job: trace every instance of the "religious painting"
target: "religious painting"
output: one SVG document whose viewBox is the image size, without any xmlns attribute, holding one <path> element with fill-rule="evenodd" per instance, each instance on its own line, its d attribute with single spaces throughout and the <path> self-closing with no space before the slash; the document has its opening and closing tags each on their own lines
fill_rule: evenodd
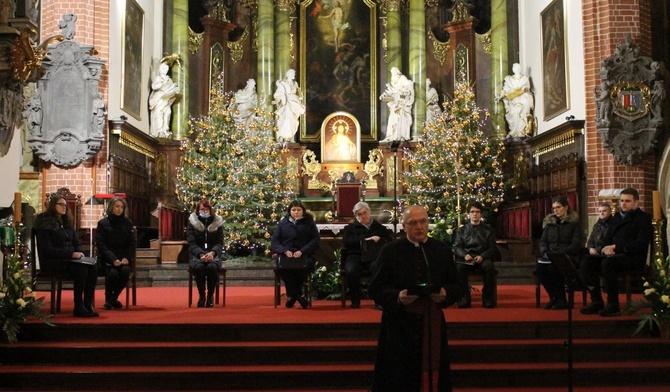
<svg viewBox="0 0 670 392">
<path fill-rule="evenodd" d="M 123 24 L 122 71 L 121 104 L 121 109 L 138 120 L 141 120 L 142 92 L 142 59 L 144 28 L 144 12 L 135 0 L 127 0 Z"/>
<path fill-rule="evenodd" d="M 321 141 L 322 163 L 356 163 L 360 162 L 360 127 L 358 121 L 350 113 L 344 112 L 336 112 L 329 115 L 324 121 L 321 130 Z"/>
<path fill-rule="evenodd" d="M 542 72 L 544 121 L 548 120 L 568 110 L 569 106 L 568 73 L 566 47 L 566 23 L 564 0 L 554 0 L 541 12 L 543 65 Z"/>
<path fill-rule="evenodd" d="M 301 119 L 300 136 L 301 141 L 320 141 L 321 124 L 333 112 L 341 111 L 350 113 L 361 123 L 359 128 L 362 141 L 377 141 L 377 78 L 373 68 L 377 61 L 376 4 L 371 0 L 302 0 L 300 5 L 300 86 L 305 93 L 306 113 Z"/>
</svg>

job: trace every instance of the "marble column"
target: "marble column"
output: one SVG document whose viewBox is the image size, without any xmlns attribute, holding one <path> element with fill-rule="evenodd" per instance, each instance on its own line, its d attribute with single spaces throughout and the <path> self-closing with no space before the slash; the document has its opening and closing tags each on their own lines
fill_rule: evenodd
<svg viewBox="0 0 670 392">
<path fill-rule="evenodd" d="M 495 100 L 502 90 L 504 77 L 508 74 L 508 56 L 507 23 L 507 9 L 506 0 L 491 0 L 491 65 L 492 101 L 491 116 L 492 126 L 498 135 L 503 137 L 506 135 L 505 110 L 502 100 Z"/>
<path fill-rule="evenodd" d="M 400 31 L 401 23 L 400 4 L 402 0 L 386 0 L 386 38 L 387 42 L 386 47 L 386 54 L 387 76 L 390 77 L 390 68 L 395 67 L 402 71 L 401 30 Z"/>
<path fill-rule="evenodd" d="M 276 4 L 276 10 L 274 14 L 274 27 L 275 47 L 274 56 L 275 54 L 274 65 L 275 74 L 278 79 L 284 77 L 285 73 L 289 69 L 291 64 L 290 51 L 290 16 L 296 5 L 281 1 L 277 1 Z"/>
<path fill-rule="evenodd" d="M 257 34 L 258 44 L 257 71 L 257 89 L 259 101 L 261 103 L 265 102 L 265 109 L 272 112 L 272 97 L 274 90 L 275 79 L 273 70 L 275 46 L 274 39 L 274 23 L 273 0 L 258 0 L 258 30 Z"/>
<path fill-rule="evenodd" d="M 413 122 L 412 123 L 411 136 L 414 140 L 420 135 L 426 115 L 426 42 L 425 19 L 425 0 L 409 0 L 409 68 L 410 78 L 414 81 L 415 95 L 415 99 L 412 111 Z"/>
<path fill-rule="evenodd" d="M 172 49 L 171 53 L 179 53 L 181 66 L 176 62 L 172 67 L 171 73 L 173 81 L 178 84 L 182 97 L 176 100 L 172 107 L 171 129 L 174 140 L 182 140 L 186 138 L 188 133 L 188 99 L 189 95 L 188 74 L 189 70 L 188 33 L 188 0 L 174 0 L 172 11 Z"/>
</svg>

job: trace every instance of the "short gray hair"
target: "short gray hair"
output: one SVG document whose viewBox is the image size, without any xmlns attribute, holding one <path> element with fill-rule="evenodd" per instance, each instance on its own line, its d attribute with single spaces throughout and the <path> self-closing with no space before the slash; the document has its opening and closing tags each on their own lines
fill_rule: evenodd
<svg viewBox="0 0 670 392">
<path fill-rule="evenodd" d="M 371 209 L 367 202 L 362 201 L 358 201 L 353 208 L 353 213 L 355 214 L 360 210 L 365 208 L 366 209 L 371 212 Z"/>
</svg>

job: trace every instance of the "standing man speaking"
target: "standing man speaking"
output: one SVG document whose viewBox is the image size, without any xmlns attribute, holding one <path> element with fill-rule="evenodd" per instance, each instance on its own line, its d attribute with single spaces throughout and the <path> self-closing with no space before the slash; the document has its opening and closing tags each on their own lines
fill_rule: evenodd
<svg viewBox="0 0 670 392">
<path fill-rule="evenodd" d="M 460 285 L 452 252 L 449 246 L 437 240 L 428 237 L 428 217 L 424 207 L 413 205 L 404 211 L 402 221 L 406 236 L 384 246 L 380 251 L 377 270 L 370 284 L 369 291 L 371 296 L 383 309 L 373 383 L 371 391 L 376 392 L 401 391 L 405 392 L 422 391 L 452 391 L 446 325 L 442 309 L 458 301 L 465 293 L 465 289 Z"/>
</svg>

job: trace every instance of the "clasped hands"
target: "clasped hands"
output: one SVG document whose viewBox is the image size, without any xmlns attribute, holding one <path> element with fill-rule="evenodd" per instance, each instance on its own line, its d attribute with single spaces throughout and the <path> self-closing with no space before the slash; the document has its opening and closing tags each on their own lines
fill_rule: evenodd
<svg viewBox="0 0 670 392">
<path fill-rule="evenodd" d="M 483 257 L 479 255 L 473 257 L 469 254 L 466 254 L 464 258 L 466 261 L 470 261 L 473 260 L 474 262 L 474 263 L 478 264 L 482 263 L 483 259 Z"/>
<path fill-rule="evenodd" d="M 118 260 L 118 259 L 113 262 L 113 265 L 117 267 L 123 265 L 128 265 L 129 263 L 129 262 L 127 258 L 122 258 L 124 259 Z"/>
<path fill-rule="evenodd" d="M 398 298 L 399 302 L 404 305 L 410 305 L 420 297 L 417 295 L 409 295 L 407 288 L 399 292 Z M 434 293 L 430 294 L 430 298 L 433 302 L 438 303 L 443 302 L 446 298 L 446 291 L 444 287 L 441 287 L 439 293 Z"/>
<path fill-rule="evenodd" d="M 211 251 L 207 253 L 203 253 L 200 257 L 200 260 L 206 262 L 208 262 L 214 260 L 215 255 L 215 251 Z"/>
<path fill-rule="evenodd" d="M 290 258 L 299 258 L 302 256 L 302 252 L 298 250 L 298 251 L 293 252 L 289 250 L 285 251 L 287 252 L 284 252 L 285 255 Z"/>
</svg>

